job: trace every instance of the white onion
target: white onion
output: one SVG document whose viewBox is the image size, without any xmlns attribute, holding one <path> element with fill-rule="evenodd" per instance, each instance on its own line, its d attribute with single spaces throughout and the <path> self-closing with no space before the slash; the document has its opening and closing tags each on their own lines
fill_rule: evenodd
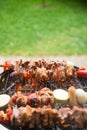
<svg viewBox="0 0 87 130">
<path fill-rule="evenodd" d="M 76 89 L 76 94 L 77 102 L 80 104 L 85 104 L 87 100 L 87 96 L 85 95 L 87 95 L 85 91 L 81 89 Z"/>
</svg>

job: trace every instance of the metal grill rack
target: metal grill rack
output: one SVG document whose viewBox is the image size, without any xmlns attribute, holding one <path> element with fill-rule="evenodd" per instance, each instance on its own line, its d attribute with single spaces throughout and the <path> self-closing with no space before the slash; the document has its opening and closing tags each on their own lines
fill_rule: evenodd
<svg viewBox="0 0 87 130">
<path fill-rule="evenodd" d="M 62 88 L 66 89 L 71 85 L 76 86 L 76 88 L 81 88 L 85 90 L 86 92 L 87 90 L 87 78 L 77 77 L 78 78 L 74 79 L 74 82 L 65 82 L 65 86 L 62 86 L 62 83 L 58 83 L 53 81 L 47 81 L 45 84 L 45 86 L 51 89 L 52 90 L 59 88 L 60 88 L 64 87 Z M 7 94 L 12 95 L 15 91 L 14 86 L 16 83 L 17 82 L 13 83 L 14 82 L 10 81 L 9 76 L 10 72 L 5 73 L 7 74 L 2 73 L 4 74 L 0 74 L 0 81 L 1 87 L 5 86 L 4 91 L 3 88 L 1 92 L 0 90 L 0 93 L 9 93 Z M 23 128 L 22 129 L 15 126 L 11 126 L 10 124 L 3 124 L 4 126 L 10 130 L 81 130 L 78 128 L 74 128 L 71 126 L 67 128 L 63 128 L 62 126 L 56 126 L 52 128 L 46 127 L 42 128 L 44 127 L 42 127 L 31 129 L 27 127 L 29 126 L 27 126 Z M 23 90 L 21 90 L 25 92 L 26 95 L 26 92 L 32 90 L 30 91 L 34 91 L 31 86 L 27 86 L 29 87 Z M 57 104 L 56 103 L 55 108 L 58 109 L 62 107 L 65 107 L 61 104 Z M 87 127 L 83 129 L 83 130 L 87 130 Z M 87 104 L 85 104 L 84 107 L 87 107 Z M 3 78 L 5 78 L 4 82 L 2 82 L 3 80 Z"/>
</svg>

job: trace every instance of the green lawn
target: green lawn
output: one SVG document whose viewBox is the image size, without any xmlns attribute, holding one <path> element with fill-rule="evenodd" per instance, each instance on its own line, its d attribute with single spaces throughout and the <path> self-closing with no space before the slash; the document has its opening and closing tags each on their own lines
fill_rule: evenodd
<svg viewBox="0 0 87 130">
<path fill-rule="evenodd" d="M 13 55 L 33 56 L 44 55 L 78 55 L 87 54 L 87 7 L 86 0 L 46 0 L 46 6 L 44 9 L 42 6 L 41 0 L 0 0 L 0 56 Z"/>
</svg>

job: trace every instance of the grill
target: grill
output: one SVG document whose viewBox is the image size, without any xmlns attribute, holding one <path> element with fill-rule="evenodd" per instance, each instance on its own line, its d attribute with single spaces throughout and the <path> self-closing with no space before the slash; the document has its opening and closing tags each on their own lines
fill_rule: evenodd
<svg viewBox="0 0 87 130">
<path fill-rule="evenodd" d="M 64 89 L 68 89 L 68 87 L 74 85 L 72 86 L 77 86 L 77 88 L 81 88 L 87 92 L 87 78 L 77 77 L 75 80 L 74 78 L 74 82 L 70 81 L 70 80 L 65 82 L 64 85 L 61 83 L 60 83 L 53 81 L 47 81 L 45 82 L 45 86 L 51 89 L 51 90 L 55 90 L 55 89 L 64 87 Z M 10 95 L 14 95 L 13 94 L 16 90 L 14 88 L 15 84 L 17 84 L 17 82 L 14 83 L 9 76 L 11 75 L 9 74 L 13 71 L 12 70 L 8 70 L 0 74 L 0 80 L 1 88 L 0 93 L 6 93 Z M 68 128 L 64 128 L 61 126 L 56 126 L 51 128 L 50 129 L 48 125 L 48 127 L 43 127 L 41 126 L 37 128 L 31 129 L 32 128 L 28 128 L 28 126 L 22 127 L 24 128 L 19 128 L 15 126 L 13 126 L 9 124 L 1 124 L 3 125 L 10 130 L 81 130 L 78 128 L 76 128 L 72 126 L 66 127 Z M 33 89 L 31 88 L 33 87 L 29 86 L 28 87 L 22 90 L 25 94 L 25 96 L 27 92 L 30 91 L 36 91 L 37 87 Z M 65 107 L 65 105 L 59 104 L 56 103 L 54 108 L 58 109 L 62 107 Z M 87 103 L 86 105 L 85 103 L 83 107 L 87 107 Z M 87 130 L 87 127 L 86 127 L 82 130 Z M 4 85 L 4 89 L 3 87 Z"/>
</svg>

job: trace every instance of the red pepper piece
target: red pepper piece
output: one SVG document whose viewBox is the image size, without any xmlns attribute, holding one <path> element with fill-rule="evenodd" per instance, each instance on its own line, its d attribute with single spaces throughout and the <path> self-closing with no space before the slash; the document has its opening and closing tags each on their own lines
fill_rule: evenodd
<svg viewBox="0 0 87 130">
<path fill-rule="evenodd" d="M 77 74 L 78 76 L 87 78 L 87 69 L 85 68 L 81 68 L 77 70 Z"/>
<path fill-rule="evenodd" d="M 4 71 L 11 69 L 10 68 L 10 63 L 7 61 L 5 61 L 4 66 Z"/>
</svg>

